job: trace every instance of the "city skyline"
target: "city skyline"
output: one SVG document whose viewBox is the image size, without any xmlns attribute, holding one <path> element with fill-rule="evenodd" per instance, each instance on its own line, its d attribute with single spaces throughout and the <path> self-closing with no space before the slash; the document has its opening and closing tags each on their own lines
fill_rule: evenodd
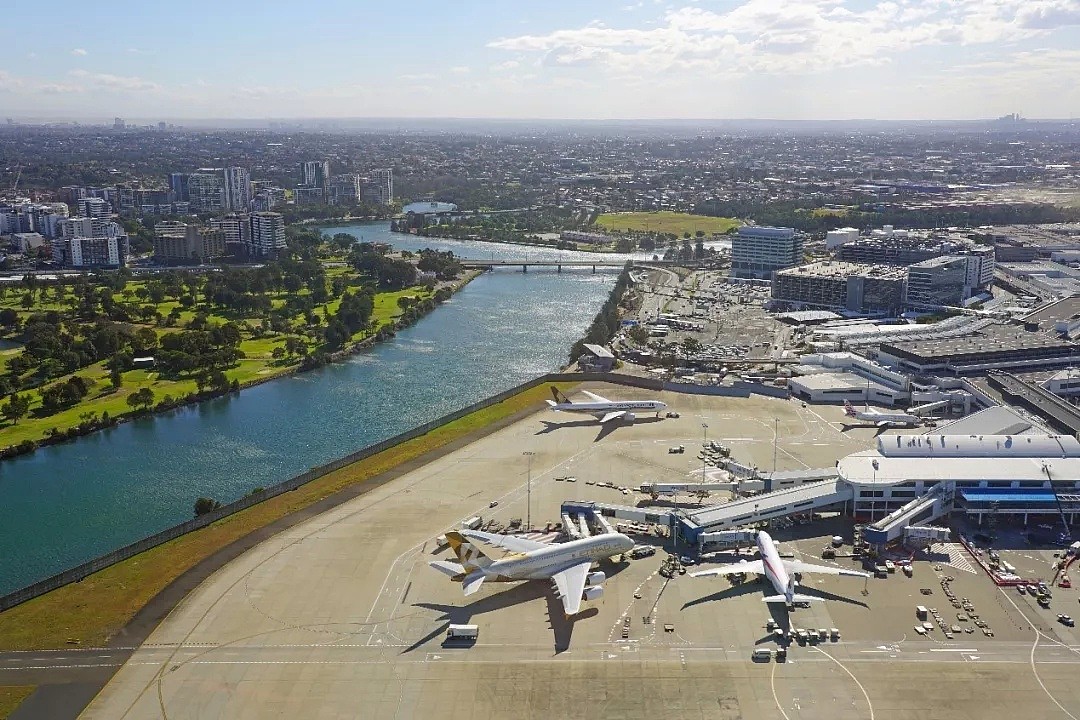
<svg viewBox="0 0 1080 720">
<path fill-rule="evenodd" d="M 990 118 L 1014 112 L 1033 118 L 1069 119 L 1080 115 L 1080 89 L 1071 80 L 1080 68 L 1080 0 L 997 1 L 861 0 L 602 1 L 582 6 L 567 2 L 517 7 L 511 13 L 492 1 L 469 2 L 451 13 L 443 6 L 422 0 L 405 15 L 393 7 L 326 0 L 315 6 L 281 6 L 263 14 L 220 5 L 146 6 L 121 1 L 114 13 L 80 14 L 80 32 L 15 34 L 11 52 L 0 63 L 0 102 L 12 119 L 103 119 L 115 116 L 152 120 L 278 118 L 734 119 L 833 120 L 869 118 L 901 120 Z M 19 5 L 9 15 L 13 28 L 44 27 L 77 7 L 66 1 L 50 7 Z M 193 16 L 205 20 L 194 34 L 175 30 L 191 25 Z M 308 43 L 322 51 L 305 53 L 291 49 Z"/>
</svg>

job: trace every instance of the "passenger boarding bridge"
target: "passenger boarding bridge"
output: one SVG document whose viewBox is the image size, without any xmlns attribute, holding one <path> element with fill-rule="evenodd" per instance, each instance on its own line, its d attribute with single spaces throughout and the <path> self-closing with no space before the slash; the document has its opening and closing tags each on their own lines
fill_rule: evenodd
<svg viewBox="0 0 1080 720">
<path fill-rule="evenodd" d="M 795 514 L 835 509 L 860 517 L 870 517 L 862 536 L 873 545 L 883 546 L 902 538 L 935 543 L 948 538 L 948 529 L 921 526 L 957 512 L 980 524 L 987 513 L 1016 516 L 1025 523 L 1034 518 L 1051 519 L 1068 528 L 1080 520 L 1080 442 L 1074 436 L 1045 434 L 979 434 L 963 431 L 952 434 L 903 434 L 879 436 L 873 448 L 846 456 L 832 468 L 791 471 L 764 477 L 765 493 L 702 508 L 649 508 L 576 501 L 563 503 L 563 518 L 569 532 L 574 533 L 587 517 L 599 516 L 670 527 L 688 543 L 699 546 L 728 532 Z M 1000 408 L 983 411 L 986 422 L 1001 425 Z M 979 413 L 963 421 L 969 429 Z"/>
</svg>

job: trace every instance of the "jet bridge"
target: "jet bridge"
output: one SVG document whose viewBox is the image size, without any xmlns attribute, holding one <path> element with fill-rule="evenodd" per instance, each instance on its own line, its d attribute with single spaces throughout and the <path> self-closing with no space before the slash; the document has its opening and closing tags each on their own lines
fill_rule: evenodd
<svg viewBox="0 0 1080 720">
<path fill-rule="evenodd" d="M 888 515 L 863 529 L 863 538 L 872 545 L 883 546 L 896 540 L 905 534 L 905 529 L 913 525 L 934 520 L 949 513 L 952 503 L 952 492 L 943 485 L 939 485 L 923 496 L 914 499 Z"/>
<path fill-rule="evenodd" d="M 802 512 L 808 512 L 854 500 L 854 489 L 844 480 L 833 480 L 806 484 L 789 489 L 759 495 L 728 503 L 686 513 L 679 520 L 680 530 L 688 542 L 696 543 L 702 533 L 720 531 Z"/>
</svg>

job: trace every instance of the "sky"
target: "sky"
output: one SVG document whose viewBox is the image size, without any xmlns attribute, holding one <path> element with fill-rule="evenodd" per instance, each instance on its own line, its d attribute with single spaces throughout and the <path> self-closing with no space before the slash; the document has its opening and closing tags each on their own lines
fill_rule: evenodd
<svg viewBox="0 0 1080 720">
<path fill-rule="evenodd" d="M 123 117 L 131 119 L 401 117 L 604 119 L 831 119 L 940 120 L 991 118 L 1016 111 L 1029 118 L 1080 118 L 1080 0 L 497 0 L 413 0 L 407 3 L 363 0 L 266 0 L 257 3 L 112 1 L 90 7 L 83 0 L 15 3 L 5 11 L 6 51 L 0 57 L 0 116 L 21 119 L 79 119 Z"/>
</svg>

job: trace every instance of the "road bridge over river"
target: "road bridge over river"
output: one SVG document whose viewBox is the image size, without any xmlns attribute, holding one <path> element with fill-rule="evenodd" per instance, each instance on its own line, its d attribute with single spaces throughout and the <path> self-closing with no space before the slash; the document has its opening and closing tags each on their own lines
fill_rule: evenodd
<svg viewBox="0 0 1080 720">
<path fill-rule="evenodd" d="M 574 260 L 566 259 L 529 260 L 529 258 L 513 260 L 461 260 L 461 265 L 467 269 L 491 270 L 504 267 L 521 268 L 523 272 L 527 272 L 530 267 L 555 267 L 560 273 L 564 267 L 571 268 L 591 268 L 594 273 L 597 268 L 622 268 L 628 261 L 623 259 Z M 631 261 L 634 266 L 667 266 L 680 265 L 687 266 L 687 264 L 670 261 Z"/>
</svg>

